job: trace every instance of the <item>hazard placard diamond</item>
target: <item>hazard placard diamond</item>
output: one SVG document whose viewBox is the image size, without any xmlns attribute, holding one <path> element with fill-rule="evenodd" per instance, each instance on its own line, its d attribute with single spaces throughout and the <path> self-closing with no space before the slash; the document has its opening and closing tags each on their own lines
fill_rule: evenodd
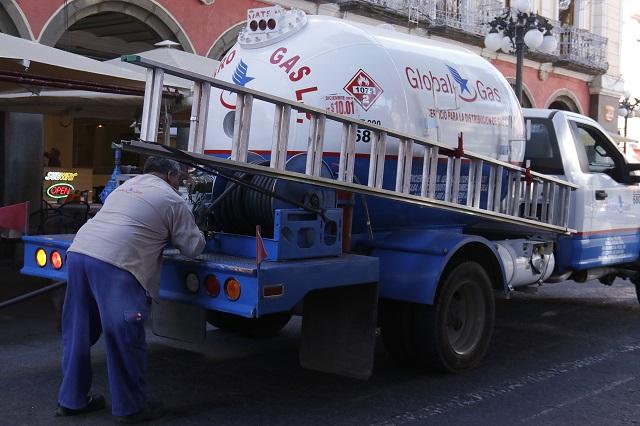
<svg viewBox="0 0 640 426">
<path fill-rule="evenodd" d="M 383 90 L 364 70 L 360 69 L 356 73 L 344 88 L 345 91 L 353 96 L 360 106 L 366 111 L 370 108 L 381 95 Z"/>
</svg>

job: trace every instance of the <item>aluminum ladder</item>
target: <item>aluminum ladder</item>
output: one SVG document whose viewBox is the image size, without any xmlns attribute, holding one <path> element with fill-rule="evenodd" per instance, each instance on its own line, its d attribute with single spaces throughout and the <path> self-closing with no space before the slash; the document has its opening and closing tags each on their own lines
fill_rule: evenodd
<svg viewBox="0 0 640 426">
<path fill-rule="evenodd" d="M 461 135 L 457 149 L 440 143 L 261 92 L 134 55 L 122 59 L 147 68 L 140 141 L 124 141 L 126 148 L 149 154 L 171 156 L 171 152 L 156 144 L 157 138 L 162 99 L 164 75 L 168 74 L 194 82 L 188 153 L 196 162 L 214 167 L 259 174 L 457 212 L 540 230 L 563 233 L 576 232 L 568 227 L 570 194 L 577 186 L 565 181 L 485 156 L 464 151 Z M 237 94 L 234 128 L 230 160 L 200 154 L 204 149 L 210 93 L 213 87 Z M 273 104 L 275 112 L 273 126 L 270 166 L 263 166 L 247 163 L 253 104 L 256 99 Z M 290 118 L 292 110 L 305 113 L 310 120 L 305 174 L 284 170 L 288 152 Z M 321 178 L 325 129 L 328 121 L 336 122 L 343 127 L 337 179 Z M 354 175 L 356 137 L 358 128 L 370 130 L 372 136 L 368 167 L 367 183 L 359 183 Z M 397 158 L 394 189 L 383 188 L 385 158 L 391 156 Z M 412 167 L 418 160 L 422 165 L 420 194 L 410 194 Z M 437 171 L 439 162 L 446 162 L 444 197 L 436 197 Z M 397 152 L 389 152 L 387 142 L 391 137 L 398 140 Z M 467 197 L 459 197 L 461 184 L 466 173 Z M 481 204 L 483 176 L 488 182 L 486 200 Z M 463 172 L 462 163 L 468 163 L 468 171 Z"/>
</svg>

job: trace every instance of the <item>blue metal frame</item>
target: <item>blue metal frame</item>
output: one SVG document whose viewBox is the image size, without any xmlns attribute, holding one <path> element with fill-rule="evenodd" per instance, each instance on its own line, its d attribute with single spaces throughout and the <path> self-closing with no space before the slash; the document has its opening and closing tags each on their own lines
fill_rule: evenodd
<svg viewBox="0 0 640 426">
<path fill-rule="evenodd" d="M 211 310 L 222 311 L 250 318 L 272 313 L 291 311 L 312 290 L 352 285 L 374 283 L 378 281 L 379 262 L 377 258 L 368 256 L 348 255 L 299 260 L 271 262 L 266 261 L 257 266 L 254 258 L 244 258 L 233 256 L 212 256 L 207 260 L 198 261 L 190 260 L 178 255 L 164 259 L 160 291 L 160 298 L 193 304 Z M 229 300 L 224 294 L 224 282 L 233 277 L 241 283 L 241 297 L 236 301 Z M 215 275 L 222 289 L 217 296 L 213 297 L 208 294 L 204 283 L 208 275 Z M 185 280 L 188 273 L 195 273 L 200 283 L 197 293 L 191 293 L 186 289 Z M 283 291 L 281 295 L 272 297 L 264 297 L 264 288 L 275 285 L 282 286 Z"/>
<path fill-rule="evenodd" d="M 564 236 L 559 238 L 555 252 L 556 258 L 556 268 L 559 273 L 572 270 L 585 270 L 598 267 L 635 262 L 639 259 L 640 249 L 640 231 L 634 230 L 630 231 L 599 233 L 585 236 L 585 235 Z"/>
<path fill-rule="evenodd" d="M 73 239 L 74 234 L 64 234 L 62 235 L 26 236 L 22 238 L 24 242 L 24 265 L 21 271 L 22 274 L 36 276 L 50 279 L 67 281 L 66 252 Z M 62 256 L 63 262 L 61 269 L 57 270 L 52 267 L 50 261 L 51 254 L 54 250 L 59 252 Z M 36 250 L 40 248 L 44 249 L 47 254 L 47 264 L 43 267 L 38 266 L 35 259 Z"/>
<path fill-rule="evenodd" d="M 503 266 L 493 244 L 487 239 L 477 236 L 463 234 L 461 227 L 444 229 L 404 230 L 391 233 L 386 236 L 367 243 L 371 251 L 371 255 L 380 258 L 380 270 L 379 291 L 380 297 L 403 301 L 426 304 L 433 304 L 442 273 L 448 263 L 458 250 L 470 243 L 479 243 L 485 246 L 493 253 L 502 270 Z M 503 281 L 502 285 L 507 290 L 507 284 Z M 504 278 L 504 269 L 501 274 Z"/>
</svg>

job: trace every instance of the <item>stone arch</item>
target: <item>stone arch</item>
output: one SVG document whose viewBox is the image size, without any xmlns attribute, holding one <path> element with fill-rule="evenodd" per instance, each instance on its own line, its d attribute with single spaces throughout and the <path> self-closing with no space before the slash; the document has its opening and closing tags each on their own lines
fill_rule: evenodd
<svg viewBox="0 0 640 426">
<path fill-rule="evenodd" d="M 558 109 L 575 112 L 580 114 L 584 114 L 584 110 L 575 95 L 570 91 L 566 89 L 559 89 L 550 96 L 547 101 L 545 108 Z"/>
<path fill-rule="evenodd" d="M 238 35 L 242 28 L 246 25 L 246 21 L 242 21 L 234 25 L 221 34 L 218 38 L 212 45 L 207 54 L 207 57 L 213 59 L 217 60 L 221 60 L 228 50 L 236 43 Z"/>
<path fill-rule="evenodd" d="M 187 52 L 194 53 L 194 48 L 186 33 L 175 18 L 170 15 L 166 10 L 151 0 L 110 0 L 102 2 L 95 2 L 95 0 L 77 0 L 67 4 L 66 11 L 64 6 L 60 8 L 56 14 L 52 16 L 40 34 L 39 42 L 46 45 L 53 46 L 58 42 L 68 27 L 86 17 L 105 12 L 112 12 L 121 13 L 133 17 L 147 25 L 163 39 L 176 39 Z"/>
<path fill-rule="evenodd" d="M 526 84 L 523 83 L 522 94 L 522 108 L 538 108 L 534 97 Z M 506 77 L 507 80 L 515 93 L 515 77 Z"/>
<path fill-rule="evenodd" d="M 30 27 L 21 10 L 14 0 L 0 0 L 0 33 L 4 33 L 10 35 L 26 39 L 33 40 L 33 36 L 31 32 Z"/>
</svg>

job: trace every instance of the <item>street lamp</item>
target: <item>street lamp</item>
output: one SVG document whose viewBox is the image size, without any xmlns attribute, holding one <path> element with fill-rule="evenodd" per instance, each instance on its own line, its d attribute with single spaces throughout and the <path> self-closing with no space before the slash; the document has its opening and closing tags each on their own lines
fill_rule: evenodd
<svg viewBox="0 0 640 426">
<path fill-rule="evenodd" d="M 531 12 L 529 0 L 514 0 L 511 7 L 490 22 L 491 29 L 485 38 L 485 47 L 492 51 L 501 50 L 505 53 L 511 53 L 515 51 L 517 60 L 516 67 L 516 76 L 515 93 L 519 103 L 522 104 L 522 88 L 524 57 L 524 47 L 547 54 L 553 53 L 557 46 L 557 40 L 550 31 L 554 28 L 546 19 Z"/>
<path fill-rule="evenodd" d="M 631 98 L 630 92 L 625 91 L 623 97 L 619 102 L 619 116 L 624 117 L 624 137 L 627 137 L 627 120 L 635 116 L 634 111 L 640 107 L 640 100 L 637 98 Z"/>
</svg>

